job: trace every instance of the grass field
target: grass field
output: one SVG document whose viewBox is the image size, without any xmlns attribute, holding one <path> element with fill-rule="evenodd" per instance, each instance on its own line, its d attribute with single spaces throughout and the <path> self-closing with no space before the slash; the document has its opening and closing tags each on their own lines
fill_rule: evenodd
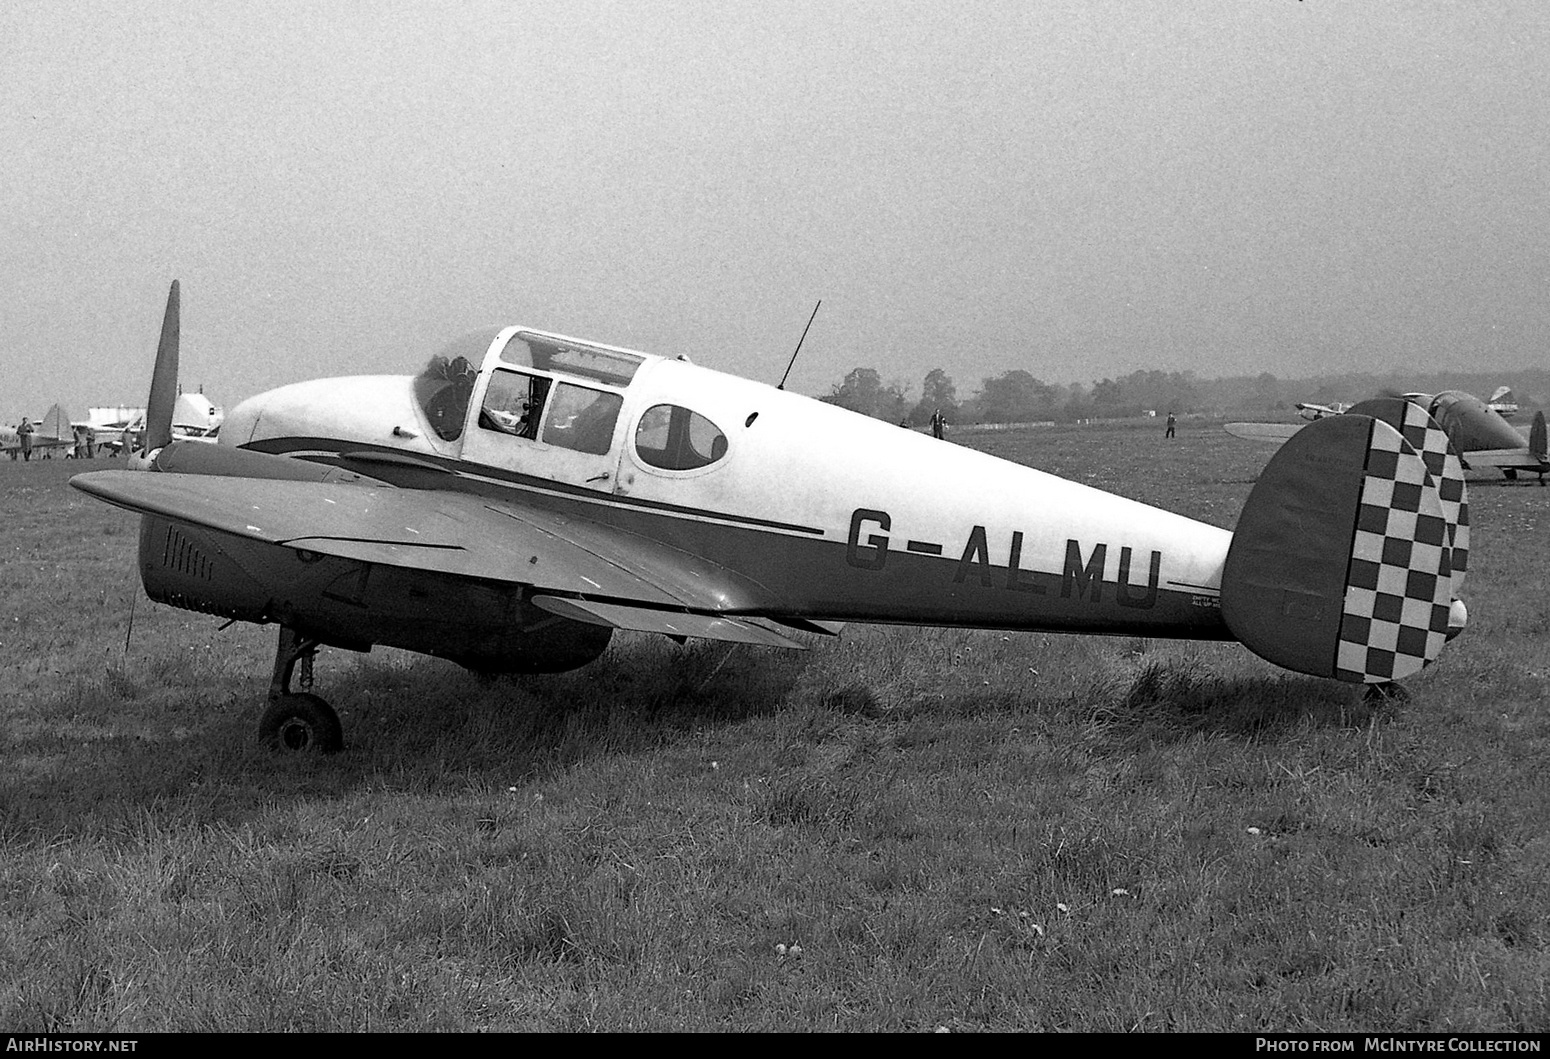
<svg viewBox="0 0 1550 1059">
<path fill-rule="evenodd" d="M 137 589 L 134 518 L 66 488 L 70 462 L 0 463 L 0 718 L 0 1025 L 10 1030 L 1115 1030 L 1550 1030 L 1550 805 L 1547 488 L 1472 481 L 1471 627 L 1400 701 L 1369 707 L 1356 689 L 1283 673 L 1233 645 L 856 626 L 801 653 L 620 635 L 600 663 L 571 674 L 484 684 L 447 663 L 394 652 L 322 654 L 318 688 L 344 716 L 349 749 L 332 759 L 278 758 L 254 745 L 275 634 L 150 604 Z M 1268 452 L 1189 423 L 1172 444 L 1148 428 L 1052 429 L 964 438 L 997 454 L 1229 527 Z"/>
</svg>

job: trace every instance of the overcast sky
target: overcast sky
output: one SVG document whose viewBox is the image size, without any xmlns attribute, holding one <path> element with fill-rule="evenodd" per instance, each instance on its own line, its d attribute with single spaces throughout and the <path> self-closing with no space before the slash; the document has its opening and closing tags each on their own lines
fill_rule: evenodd
<svg viewBox="0 0 1550 1059">
<path fill-rule="evenodd" d="M 1541 0 L 1022 0 L 1018 2 L 517 2 L 12 0 L 0 6 L 0 419 L 40 413 L 50 405 L 143 404 L 167 282 L 183 280 L 184 382 L 228 406 L 269 386 L 316 376 L 412 370 L 451 337 L 487 323 L 516 322 L 671 355 L 774 383 L 818 298 L 824 301 L 789 387 L 823 394 L 858 364 L 915 387 L 929 368 L 943 366 L 967 396 L 985 376 L 1020 367 L 1051 382 L 1086 381 L 1152 367 L 1203 375 L 1543 365 L 1550 329 L 1550 5 Z"/>
</svg>

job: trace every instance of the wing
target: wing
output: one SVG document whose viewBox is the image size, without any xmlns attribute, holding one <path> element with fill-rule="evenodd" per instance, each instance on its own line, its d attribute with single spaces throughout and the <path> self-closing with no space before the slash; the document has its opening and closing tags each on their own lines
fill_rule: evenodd
<svg viewBox="0 0 1550 1059">
<path fill-rule="evenodd" d="M 603 523 L 570 517 L 514 499 L 494 500 L 468 493 L 309 481 L 107 470 L 75 476 L 71 485 L 117 506 L 292 548 L 370 562 L 532 586 L 537 604 L 564 616 L 624 628 L 787 646 L 801 646 L 749 614 L 781 613 L 780 602 L 758 583 L 705 559 Z"/>
<path fill-rule="evenodd" d="M 1272 443 L 1278 445 L 1283 443 L 1303 428 L 1307 424 L 1273 423 L 1258 423 L 1238 422 L 1224 424 L 1223 429 L 1231 435 L 1246 440 Z"/>
</svg>

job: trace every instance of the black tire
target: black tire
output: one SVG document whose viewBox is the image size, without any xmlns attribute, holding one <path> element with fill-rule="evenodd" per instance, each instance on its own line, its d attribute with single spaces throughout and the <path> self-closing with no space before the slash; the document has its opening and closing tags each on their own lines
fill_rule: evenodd
<svg viewBox="0 0 1550 1059">
<path fill-rule="evenodd" d="M 262 717 L 259 728 L 260 741 L 274 750 L 291 753 L 336 753 L 343 749 L 342 725 L 337 714 L 323 699 L 308 693 L 282 695 L 272 702 Z"/>
</svg>

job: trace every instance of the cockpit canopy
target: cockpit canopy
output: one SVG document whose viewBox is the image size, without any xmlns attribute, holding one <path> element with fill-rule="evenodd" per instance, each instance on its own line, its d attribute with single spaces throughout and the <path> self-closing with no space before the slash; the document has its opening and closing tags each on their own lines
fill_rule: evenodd
<svg viewBox="0 0 1550 1059">
<path fill-rule="evenodd" d="M 613 446 L 626 391 L 647 358 L 642 355 L 530 331 L 490 327 L 461 336 L 436 354 L 413 381 L 414 396 L 430 428 L 443 442 L 458 442 L 468 430 L 475 431 L 473 455 L 465 448 L 465 459 L 503 458 L 495 454 L 515 450 L 488 449 L 488 438 L 503 435 L 588 455 L 606 456 Z M 682 404 L 648 401 L 623 440 L 641 466 L 660 472 L 691 472 L 716 464 L 728 454 L 729 440 L 709 417 Z M 480 405 L 472 416 L 470 407 L 477 393 Z"/>
<path fill-rule="evenodd" d="M 488 327 L 459 337 L 434 356 L 414 379 L 414 396 L 432 429 L 444 441 L 456 441 L 463 431 L 474 386 L 491 345 L 506 328 Z M 620 388 L 627 386 L 644 360 L 642 356 L 520 330 L 509 337 L 499 353 L 500 364 L 518 368 L 530 368 Z"/>
</svg>

